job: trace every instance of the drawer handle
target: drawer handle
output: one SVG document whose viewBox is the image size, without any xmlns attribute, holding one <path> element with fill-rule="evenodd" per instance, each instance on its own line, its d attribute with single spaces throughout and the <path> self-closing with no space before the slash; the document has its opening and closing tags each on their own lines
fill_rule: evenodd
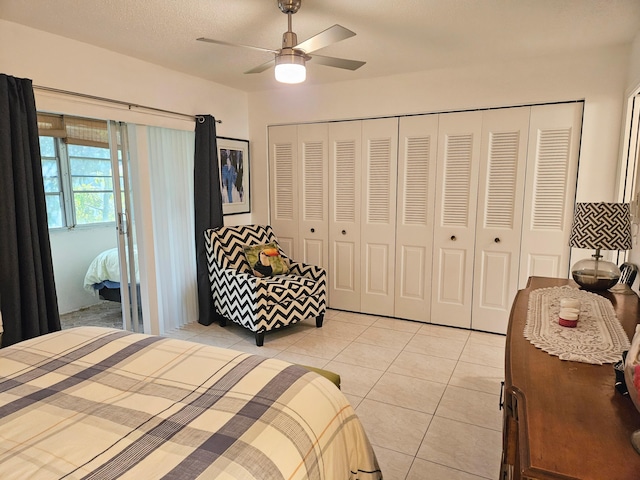
<svg viewBox="0 0 640 480">
<path fill-rule="evenodd" d="M 494 240 L 495 243 L 500 243 L 501 241 L 499 237 L 496 237 Z"/>
<path fill-rule="evenodd" d="M 451 241 L 456 241 L 457 239 L 455 235 L 453 235 L 450 237 Z"/>
<path fill-rule="evenodd" d="M 314 230 L 316 229 L 312 228 L 310 229 L 311 233 L 314 233 L 316 231 Z"/>
<path fill-rule="evenodd" d="M 343 230 L 341 231 L 342 235 L 346 235 L 346 230 Z"/>
</svg>

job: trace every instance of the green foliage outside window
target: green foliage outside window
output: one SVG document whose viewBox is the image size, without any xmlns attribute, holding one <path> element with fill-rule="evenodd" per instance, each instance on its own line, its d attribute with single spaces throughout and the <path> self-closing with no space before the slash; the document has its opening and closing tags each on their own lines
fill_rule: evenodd
<svg viewBox="0 0 640 480">
<path fill-rule="evenodd" d="M 113 181 L 109 148 L 103 148 L 73 145 L 69 145 L 68 149 L 72 189 L 73 193 L 75 217 L 77 224 L 88 224 L 115 221 L 113 190 Z"/>
<path fill-rule="evenodd" d="M 49 228 L 110 222 L 115 222 L 115 213 L 112 170 L 109 148 L 104 148 L 89 146 L 61 144 L 62 140 L 52 137 L 40 136 L 40 146 Z M 65 191 L 69 194 L 69 200 L 65 202 Z M 65 209 L 70 210 L 70 215 L 65 213 Z"/>
</svg>

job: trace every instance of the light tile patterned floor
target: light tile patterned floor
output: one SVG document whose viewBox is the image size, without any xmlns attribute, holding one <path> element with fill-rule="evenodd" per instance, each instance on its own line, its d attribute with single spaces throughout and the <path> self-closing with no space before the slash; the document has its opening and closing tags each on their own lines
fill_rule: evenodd
<svg viewBox="0 0 640 480">
<path fill-rule="evenodd" d="M 167 336 L 245 351 L 335 371 L 341 375 L 343 392 L 355 408 L 375 449 L 386 480 L 465 480 L 498 478 L 501 444 L 501 413 L 498 408 L 501 381 L 504 376 L 504 336 L 476 332 L 394 319 L 336 311 L 327 311 L 323 328 L 317 330 L 313 319 L 266 335 L 264 347 L 255 347 L 254 334 L 232 323 L 223 328 L 216 325 L 204 326 L 194 323 L 168 333 Z M 117 327 L 121 316 L 119 304 L 104 302 L 90 309 L 62 316 L 64 329 L 84 323 Z"/>
<path fill-rule="evenodd" d="M 501 447 L 501 412 L 498 408 L 501 382 L 504 376 L 504 336 L 332 310 L 327 312 L 323 328 L 317 330 L 313 319 L 266 335 L 263 347 L 256 347 L 252 333 L 232 323 L 223 328 L 216 325 L 204 326 L 194 323 L 166 334 L 169 336 L 258 354 L 335 371 L 341 375 L 343 392 L 355 408 L 375 449 L 386 480 L 465 480 L 498 478 Z"/>
</svg>

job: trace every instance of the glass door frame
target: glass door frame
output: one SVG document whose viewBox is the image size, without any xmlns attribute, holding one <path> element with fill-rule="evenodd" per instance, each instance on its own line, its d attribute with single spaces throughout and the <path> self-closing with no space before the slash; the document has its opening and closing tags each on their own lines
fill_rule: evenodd
<svg viewBox="0 0 640 480">
<path fill-rule="evenodd" d="M 118 235 L 118 252 L 120 271 L 120 288 L 122 309 L 123 327 L 126 331 L 140 332 L 141 318 L 142 312 L 140 294 L 136 272 L 137 259 L 136 250 L 137 250 L 133 225 L 133 195 L 130 179 L 130 159 L 127 126 L 124 122 L 109 121 L 109 127 L 110 146 L 113 180 L 114 202 L 116 217 L 116 227 Z M 120 181 L 122 177 L 122 186 Z"/>
</svg>

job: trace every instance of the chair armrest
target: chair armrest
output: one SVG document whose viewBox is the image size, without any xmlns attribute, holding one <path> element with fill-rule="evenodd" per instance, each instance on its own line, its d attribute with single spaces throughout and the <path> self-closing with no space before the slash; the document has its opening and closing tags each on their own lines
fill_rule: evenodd
<svg viewBox="0 0 640 480">
<path fill-rule="evenodd" d="M 223 269 L 219 271 L 228 285 L 237 284 L 247 284 L 251 286 L 251 291 L 254 293 L 261 289 L 267 289 L 268 284 L 265 280 L 252 274 L 243 272 L 233 269 Z"/>
<path fill-rule="evenodd" d="M 296 275 L 302 276 L 318 281 L 326 278 L 326 270 L 323 268 L 315 265 L 311 265 L 300 262 L 296 262 L 290 261 L 290 273 Z"/>
<path fill-rule="evenodd" d="M 255 285 L 257 280 L 260 279 L 252 274 L 238 271 L 237 269 L 227 268 L 225 269 L 219 269 L 220 274 L 230 280 L 237 281 L 246 282 Z"/>
</svg>

